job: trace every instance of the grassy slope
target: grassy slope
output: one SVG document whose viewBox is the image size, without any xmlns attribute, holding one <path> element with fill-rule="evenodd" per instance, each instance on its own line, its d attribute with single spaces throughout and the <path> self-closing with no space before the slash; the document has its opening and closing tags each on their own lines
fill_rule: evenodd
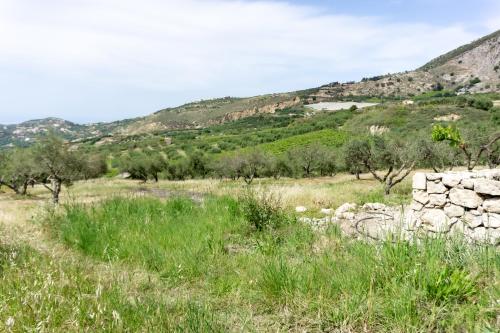
<svg viewBox="0 0 500 333">
<path fill-rule="evenodd" d="M 164 331 L 175 329 L 189 331 L 313 331 L 358 330 L 403 332 L 479 330 L 493 327 L 495 319 L 496 282 L 499 274 L 498 253 L 457 243 L 446 244 L 439 240 L 428 240 L 419 245 L 388 242 L 380 246 L 344 239 L 334 227 L 325 234 L 316 234 L 304 225 L 292 222 L 277 229 L 256 232 L 246 222 L 240 203 L 228 198 L 208 198 L 201 207 L 186 199 L 175 199 L 165 202 L 154 199 L 112 199 L 92 208 L 69 206 L 66 214 L 58 214 L 51 219 L 49 225 L 54 235 L 68 246 L 93 259 L 130 270 L 145 269 L 152 278 L 139 293 L 132 293 L 118 280 L 98 282 L 91 272 L 83 273 L 78 262 L 68 266 L 35 254 L 11 256 L 12 249 L 1 248 L 2 282 L 0 288 L 8 297 L 0 299 L 0 307 L 10 310 L 0 312 L 0 321 L 5 322 L 9 316 L 31 329 L 42 319 L 41 325 L 48 330 L 57 331 L 80 328 L 119 330 L 124 327 Z M 28 301 L 32 310 L 24 311 L 23 301 Z M 48 283 L 42 277 L 51 275 Z M 165 290 L 172 290 L 163 298 Z"/>
</svg>

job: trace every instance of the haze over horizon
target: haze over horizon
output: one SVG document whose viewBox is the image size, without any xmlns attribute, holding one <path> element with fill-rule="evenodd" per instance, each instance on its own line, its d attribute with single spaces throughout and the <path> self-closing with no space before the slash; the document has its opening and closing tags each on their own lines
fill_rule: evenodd
<svg viewBox="0 0 500 333">
<path fill-rule="evenodd" d="M 227 96 L 246 96 L 311 88 L 333 81 L 358 80 L 362 77 L 414 69 L 439 55 L 500 28 L 500 3 L 494 0 L 462 1 L 441 1 L 419 0 L 408 4 L 403 1 L 388 0 L 375 3 L 365 0 L 355 2 L 314 0 L 298 1 L 156 0 L 111 0 L 104 3 L 96 0 L 52 0 L 41 2 L 30 0 L 0 0 L 0 68 L 3 74 L 0 79 L 0 102 L 3 108 L 0 114 L 0 125 L 48 117 L 57 117 L 79 123 L 110 121 L 146 115 L 163 108 L 195 100 Z"/>
</svg>

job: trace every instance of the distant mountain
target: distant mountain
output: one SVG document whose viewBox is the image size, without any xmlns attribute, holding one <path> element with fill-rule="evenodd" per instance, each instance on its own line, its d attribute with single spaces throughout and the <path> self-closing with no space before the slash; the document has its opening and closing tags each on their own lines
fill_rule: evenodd
<svg viewBox="0 0 500 333">
<path fill-rule="evenodd" d="M 500 91 L 500 30 L 468 44 L 460 47 L 434 59 L 416 70 L 367 78 L 359 82 L 340 83 L 336 82 L 317 88 L 301 91 L 244 98 L 227 97 L 190 103 L 177 107 L 160 110 L 148 116 L 107 123 L 81 125 L 55 118 L 28 121 L 17 125 L 0 125 L 0 146 L 27 145 L 34 141 L 37 136 L 52 129 L 71 141 L 94 140 L 108 136 L 125 136 L 177 129 L 193 129 L 240 119 L 260 114 L 269 114 L 287 108 L 295 107 L 310 103 L 355 97 L 392 96 L 408 97 L 433 90 L 447 89 L 461 93 L 494 92 Z"/>
<path fill-rule="evenodd" d="M 85 139 L 96 138 L 112 134 L 118 127 L 128 124 L 128 120 L 121 121 L 110 123 L 102 123 L 83 125 L 77 124 L 58 118 L 46 118 L 44 119 L 32 120 L 14 125 L 0 125 L 0 147 L 27 146 L 36 140 L 36 138 L 51 130 L 55 132 L 64 138 L 69 141 L 77 141 Z"/>
</svg>

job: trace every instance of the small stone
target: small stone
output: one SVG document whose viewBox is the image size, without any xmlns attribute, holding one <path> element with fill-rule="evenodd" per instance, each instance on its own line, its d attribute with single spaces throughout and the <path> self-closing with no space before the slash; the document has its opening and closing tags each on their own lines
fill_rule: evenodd
<svg viewBox="0 0 500 333">
<path fill-rule="evenodd" d="M 413 199 L 418 202 L 424 205 L 428 203 L 429 201 L 429 195 L 424 191 L 418 190 L 414 190 L 413 193 Z"/>
<path fill-rule="evenodd" d="M 412 184 L 413 189 L 424 190 L 426 190 L 426 175 L 423 173 L 416 173 L 413 177 L 413 186 Z"/>
<path fill-rule="evenodd" d="M 481 216 L 474 215 L 469 212 L 466 212 L 463 218 L 464 222 L 471 228 L 475 228 L 482 225 L 483 221 Z"/>
<path fill-rule="evenodd" d="M 495 196 L 500 196 L 500 181 L 498 181 L 487 179 L 475 179 L 474 182 L 474 191 L 478 193 Z"/>
<path fill-rule="evenodd" d="M 465 211 L 463 207 L 456 205 L 452 204 L 444 208 L 444 212 L 445 212 L 447 216 L 452 217 L 460 217 L 464 215 Z"/>
<path fill-rule="evenodd" d="M 492 228 L 500 228 L 500 214 L 490 213 L 486 213 L 482 215 L 482 221 L 485 227 Z"/>
<path fill-rule="evenodd" d="M 450 192 L 449 197 L 452 203 L 457 205 L 469 208 L 477 208 L 483 202 L 482 198 L 478 196 L 475 192 L 470 190 L 453 188 Z"/>
<path fill-rule="evenodd" d="M 323 214 L 328 215 L 332 215 L 334 211 L 332 210 L 334 209 L 330 209 L 322 208 L 320 212 Z"/>
<path fill-rule="evenodd" d="M 464 187 L 462 188 L 469 189 L 473 189 L 474 187 L 474 183 L 472 179 L 463 179 L 460 184 Z"/>
<path fill-rule="evenodd" d="M 344 203 L 344 204 L 338 207 L 335 211 L 335 216 L 341 218 L 344 213 L 355 210 L 357 207 L 358 206 L 354 203 Z"/>
<path fill-rule="evenodd" d="M 306 212 L 307 210 L 307 208 L 303 206 L 297 206 L 295 209 L 295 211 L 299 213 Z"/>
<path fill-rule="evenodd" d="M 492 199 L 487 199 L 484 201 L 482 206 L 486 212 L 495 213 L 500 213 L 500 198 L 490 198 Z"/>
<path fill-rule="evenodd" d="M 430 173 L 426 174 L 427 181 L 428 180 L 433 181 L 442 179 L 443 178 L 443 174 L 441 173 Z"/>
<path fill-rule="evenodd" d="M 428 204 L 433 206 L 436 207 L 442 207 L 446 204 L 447 200 L 445 199 L 447 199 L 445 194 L 430 194 L 429 197 L 429 202 Z"/>
<path fill-rule="evenodd" d="M 442 179 L 443 184 L 448 187 L 455 187 L 460 183 L 461 179 L 461 178 L 459 175 L 455 174 L 445 174 Z"/>
<path fill-rule="evenodd" d="M 427 184 L 427 193 L 432 194 L 440 194 L 445 193 L 447 189 L 441 182 L 435 183 L 431 181 L 428 181 Z"/>
</svg>

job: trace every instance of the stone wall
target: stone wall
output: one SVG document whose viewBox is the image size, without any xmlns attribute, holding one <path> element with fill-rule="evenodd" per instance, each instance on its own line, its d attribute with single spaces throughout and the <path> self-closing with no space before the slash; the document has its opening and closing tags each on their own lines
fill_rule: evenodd
<svg viewBox="0 0 500 333">
<path fill-rule="evenodd" d="M 479 242 L 484 241 L 498 245 L 500 238 L 500 169 L 490 169 L 471 172 L 423 173 L 416 173 L 413 178 L 413 200 L 409 210 L 411 229 L 424 231 L 430 233 L 442 234 L 447 233 L 461 233 L 468 239 Z"/>
</svg>

